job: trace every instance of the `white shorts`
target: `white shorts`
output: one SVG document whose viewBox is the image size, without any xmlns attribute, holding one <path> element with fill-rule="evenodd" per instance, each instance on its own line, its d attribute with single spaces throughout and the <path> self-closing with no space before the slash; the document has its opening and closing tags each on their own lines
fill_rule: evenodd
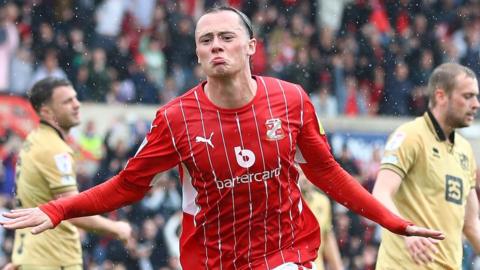
<svg viewBox="0 0 480 270">
<path fill-rule="evenodd" d="M 304 266 L 298 265 L 294 263 L 289 262 L 276 267 L 272 270 L 316 270 L 316 267 L 314 263 L 312 262 L 311 261 L 312 268 L 308 268 Z"/>
</svg>

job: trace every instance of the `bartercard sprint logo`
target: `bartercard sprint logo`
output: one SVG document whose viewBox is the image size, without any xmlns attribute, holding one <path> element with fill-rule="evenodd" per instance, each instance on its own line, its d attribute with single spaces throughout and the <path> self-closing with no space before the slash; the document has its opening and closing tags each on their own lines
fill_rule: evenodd
<svg viewBox="0 0 480 270">
<path fill-rule="evenodd" d="M 218 189 L 231 188 L 235 187 L 236 185 L 248 183 L 268 181 L 268 180 L 279 176 L 281 170 L 281 166 L 277 166 L 279 167 L 270 170 L 266 170 L 259 172 L 250 172 L 237 176 L 233 176 L 230 178 L 215 181 Z M 234 149 L 236 160 L 239 166 L 243 168 L 247 169 L 253 166 L 255 162 L 256 158 L 254 152 L 248 149 L 243 149 L 239 146 L 233 148 Z"/>
<path fill-rule="evenodd" d="M 236 160 L 239 165 L 244 168 L 248 168 L 252 166 L 254 163 L 256 159 L 255 155 L 251 150 L 247 149 L 242 149 L 242 148 L 238 146 L 234 148 Z"/>
</svg>

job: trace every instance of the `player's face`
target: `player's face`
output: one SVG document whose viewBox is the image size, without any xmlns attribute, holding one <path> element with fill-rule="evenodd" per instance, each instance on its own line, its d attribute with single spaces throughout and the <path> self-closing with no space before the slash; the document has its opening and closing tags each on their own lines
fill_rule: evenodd
<svg viewBox="0 0 480 270">
<path fill-rule="evenodd" d="M 67 130 L 79 124 L 80 122 L 79 116 L 80 102 L 78 101 L 76 91 L 70 86 L 60 86 L 55 88 L 52 95 L 51 101 L 49 105 L 55 121 L 61 129 Z"/>
<path fill-rule="evenodd" d="M 239 16 L 234 11 L 219 11 L 221 12 L 210 13 L 203 16 L 198 21 L 195 34 L 196 46 L 196 51 L 199 62 L 207 77 L 221 77 L 230 76 L 250 68 L 249 63 L 250 56 L 254 54 L 256 41 L 249 38 L 248 34 Z"/>
<path fill-rule="evenodd" d="M 460 128 L 470 126 L 474 120 L 475 116 L 480 105 L 478 98 L 479 93 L 478 82 L 476 79 L 469 77 L 464 74 L 457 76 L 457 81 L 456 88 L 452 92 L 448 102 L 447 113 L 446 117 L 447 121 L 452 127 L 456 128 Z"/>
</svg>

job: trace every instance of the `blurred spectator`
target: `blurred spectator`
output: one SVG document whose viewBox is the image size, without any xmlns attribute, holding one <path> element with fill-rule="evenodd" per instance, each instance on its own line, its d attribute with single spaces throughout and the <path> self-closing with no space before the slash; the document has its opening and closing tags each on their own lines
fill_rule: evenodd
<svg viewBox="0 0 480 270">
<path fill-rule="evenodd" d="M 83 131 L 80 135 L 78 139 L 78 143 L 82 151 L 83 155 L 86 155 L 88 159 L 98 160 L 102 157 L 103 153 L 102 147 L 103 143 L 102 138 L 98 134 L 95 126 L 95 122 L 93 120 L 89 120 L 86 124 Z"/>
<path fill-rule="evenodd" d="M 434 67 L 434 61 L 433 54 L 431 50 L 425 49 L 426 50 L 421 50 L 419 54 L 419 58 L 413 63 L 414 67 L 410 72 L 410 76 L 412 83 L 416 86 L 426 86 L 428 82 L 428 79 L 433 71 Z"/>
<path fill-rule="evenodd" d="M 434 60 L 433 51 L 426 49 L 420 51 L 419 59 L 415 63 L 410 76 L 414 85 L 412 93 L 412 99 L 411 106 L 412 108 L 411 113 L 417 116 L 421 115 L 427 110 L 428 104 L 428 95 L 426 86 L 428 82 L 428 79 L 432 73 L 434 68 Z"/>
<path fill-rule="evenodd" d="M 270 57 L 271 68 L 274 74 L 283 74 L 285 67 L 286 67 L 293 63 L 296 54 L 291 32 L 283 31 L 282 24 L 278 24 L 272 32 L 268 41 L 271 45 L 269 59 Z M 278 22 L 286 23 L 279 19 Z M 282 19 L 286 20 L 285 18 Z"/>
<path fill-rule="evenodd" d="M 179 242 L 181 227 L 182 219 L 183 215 L 182 212 L 177 212 L 170 217 L 165 225 L 164 234 L 165 239 L 170 256 L 176 259 L 175 265 L 174 269 L 180 269 L 179 258 L 180 254 L 179 247 Z"/>
<path fill-rule="evenodd" d="M 365 96 L 368 91 L 364 87 L 360 90 L 358 85 L 357 80 L 354 76 L 347 76 L 345 80 L 346 96 L 344 112 L 343 113 L 347 116 L 353 117 L 355 116 L 364 115 L 367 113 L 367 109 L 368 105 L 367 104 L 368 96 Z"/>
<path fill-rule="evenodd" d="M 85 41 L 85 36 L 83 31 L 79 28 L 73 28 L 68 34 L 67 40 L 68 44 L 65 49 L 64 56 L 65 60 L 64 66 L 66 69 L 67 75 L 71 78 L 75 78 L 75 74 L 81 66 L 85 65 L 87 61 L 86 59 L 87 49 Z"/>
<path fill-rule="evenodd" d="M 152 77 L 146 73 L 146 69 L 147 70 L 145 57 L 142 55 L 137 55 L 136 59 L 136 65 L 132 63 L 129 67 L 129 71 L 131 75 L 131 79 L 135 87 L 136 91 L 136 101 L 141 103 L 150 104 L 158 104 L 160 99 L 159 94 L 159 89 L 155 84 Z"/>
<path fill-rule="evenodd" d="M 300 50 L 296 51 L 295 60 L 285 67 L 283 71 L 282 78 L 289 81 L 293 81 L 301 85 L 306 91 L 310 93 L 314 89 L 315 67 L 315 63 L 312 62 L 309 55 L 309 48 L 305 48 Z"/>
<path fill-rule="evenodd" d="M 0 7 L 0 92 L 4 92 L 7 91 L 10 84 L 10 62 L 19 44 L 18 30 L 15 25 L 15 21 L 18 13 L 18 11 L 15 5 L 10 3 Z"/>
<path fill-rule="evenodd" d="M 332 215 L 331 202 L 327 195 L 318 189 L 309 181 L 306 178 L 302 172 L 299 177 L 299 185 L 301 186 L 303 195 L 307 204 L 316 218 L 320 226 L 320 231 L 321 243 L 317 258 L 314 263 L 318 270 L 330 269 L 335 270 L 341 270 L 343 268 L 340 256 L 340 252 L 337 245 L 337 240 L 333 231 L 332 224 Z"/>
<path fill-rule="evenodd" d="M 74 81 L 75 90 L 77 91 L 78 99 L 81 101 L 89 100 L 93 100 L 92 93 L 92 91 L 88 83 L 89 71 L 88 67 L 84 65 L 83 65 L 78 68 L 78 69 L 75 80 Z"/>
<path fill-rule="evenodd" d="M 30 85 L 31 86 L 37 82 L 47 77 L 67 78 L 67 76 L 63 70 L 59 68 L 58 63 L 58 55 L 56 50 L 51 48 L 46 50 L 42 63 L 35 71 L 33 75 L 31 80 Z"/>
<path fill-rule="evenodd" d="M 119 104 L 130 103 L 134 101 L 135 101 L 135 91 L 136 93 L 135 87 L 132 81 L 131 80 L 127 80 L 121 81 L 115 80 L 111 83 L 110 87 L 111 87 L 109 91 L 106 95 L 106 100 L 107 104 L 114 104 L 118 103 Z"/>
<path fill-rule="evenodd" d="M 13 57 L 11 62 L 10 77 L 10 86 L 9 88 L 12 93 L 22 96 L 26 96 L 26 93 L 30 85 L 30 82 L 33 75 L 33 58 L 31 52 L 28 48 L 21 46 L 17 51 Z"/>
<path fill-rule="evenodd" d="M 384 106 L 380 106 L 380 113 L 388 115 L 397 116 L 406 116 L 410 114 L 411 108 L 409 104 L 413 88 L 413 84 L 411 82 L 408 77 L 409 69 L 405 62 L 398 62 L 395 67 L 395 69 L 392 73 L 392 75 L 387 77 L 382 104 Z"/>
<path fill-rule="evenodd" d="M 95 30 L 96 34 L 94 42 L 94 46 L 102 48 L 106 51 L 112 50 L 115 46 L 115 40 L 120 32 L 121 28 L 122 21 L 127 10 L 131 2 L 127 0 L 103 0 L 96 10 L 95 14 L 96 22 L 96 26 Z"/>
<path fill-rule="evenodd" d="M 160 224 L 152 219 L 146 219 L 142 226 L 142 229 L 139 237 L 139 241 L 138 246 L 136 250 L 136 255 L 138 256 L 140 269 L 158 269 L 161 267 L 168 265 L 168 251 L 167 251 L 163 233 L 164 225 L 164 220 Z"/>
<path fill-rule="evenodd" d="M 464 54 L 462 58 L 460 59 L 460 63 L 472 69 L 476 74 L 480 74 L 480 19 L 476 19 L 472 22 L 469 22 L 469 24 L 465 26 L 465 41 L 466 49 Z"/>
<path fill-rule="evenodd" d="M 116 70 L 118 79 L 123 80 L 129 78 L 131 74 L 130 74 L 128 69 L 130 64 L 133 62 L 133 57 L 131 51 L 130 52 L 131 38 L 127 35 L 121 35 L 117 41 L 117 46 L 112 50 L 107 52 L 108 54 L 108 63 L 112 68 Z"/>
<path fill-rule="evenodd" d="M 352 156 L 350 150 L 349 150 L 347 145 L 343 145 L 341 151 L 340 155 L 337 157 L 337 161 L 340 165 L 343 168 L 356 179 L 360 179 L 360 169 L 358 165 Z"/>
<path fill-rule="evenodd" d="M 337 100 L 331 94 L 328 86 L 325 84 L 320 86 L 317 91 L 313 92 L 310 98 L 311 98 L 313 104 L 317 115 L 320 119 L 326 117 L 334 117 L 338 115 Z"/>
<path fill-rule="evenodd" d="M 167 77 L 165 81 L 165 85 L 161 92 L 161 100 L 165 102 L 179 95 L 179 88 L 176 83 L 176 80 L 172 77 Z"/>
<path fill-rule="evenodd" d="M 2 213 L 8 211 L 8 210 L 6 207 L 8 200 L 4 195 L 0 195 L 0 212 Z M 7 257 L 3 248 L 0 248 L 0 266 L 5 264 L 8 263 Z M 2 247 L 4 242 L 5 244 L 6 238 L 6 231 L 3 227 L 0 227 L 0 243 L 2 243 Z"/>
<path fill-rule="evenodd" d="M 92 101 L 102 102 L 106 102 L 106 93 L 110 90 L 111 84 L 111 78 L 109 73 L 107 69 L 106 54 L 104 49 L 99 47 L 100 48 L 95 48 L 92 52 L 92 58 L 88 66 L 89 75 L 88 80 L 88 85 L 91 92 L 89 96 Z"/>
<path fill-rule="evenodd" d="M 347 105 L 349 106 L 348 111 L 350 111 L 353 109 L 357 110 L 356 91 L 357 84 L 356 79 L 353 75 L 354 67 L 354 57 L 352 53 L 345 53 L 343 56 L 335 55 L 332 60 L 333 68 L 333 82 L 335 94 L 337 100 L 339 112 L 341 114 L 345 114 L 347 111 Z M 346 80 L 348 76 L 349 80 Z M 351 100 L 352 97 L 355 100 Z"/>
<path fill-rule="evenodd" d="M 180 89 L 184 89 L 193 84 L 192 79 L 193 71 L 193 67 L 197 62 L 195 51 L 194 24 L 192 18 L 186 17 L 179 14 L 175 14 L 181 18 L 174 24 L 170 23 L 170 32 L 171 42 L 166 49 L 167 61 L 172 63 L 170 72 L 174 74 L 177 79 L 177 85 Z"/>
<path fill-rule="evenodd" d="M 166 74 L 167 70 L 165 56 L 162 50 L 165 45 L 163 41 L 155 37 L 143 36 L 140 42 L 140 51 L 143 55 L 146 63 L 147 73 L 147 77 L 151 78 L 157 88 L 161 88 L 163 87 Z"/>
<path fill-rule="evenodd" d="M 135 0 L 131 1 L 131 8 L 130 10 L 138 25 L 141 29 L 147 29 L 151 27 L 153 21 L 156 3 L 156 0 Z"/>
<path fill-rule="evenodd" d="M 1 176 L 0 183 L 0 195 L 5 194 L 11 196 L 14 189 L 15 183 L 15 168 L 18 156 L 22 143 L 22 139 L 12 132 L 8 132 L 5 141 L 1 144 L 0 153 L 0 159 L 1 163 L 0 176 Z"/>
<path fill-rule="evenodd" d="M 57 48 L 57 44 L 55 42 L 55 33 L 52 25 L 46 22 L 41 22 L 38 28 L 38 32 L 36 31 L 33 32 L 33 41 L 32 48 L 35 55 L 35 59 L 39 60 L 44 58 L 48 51 L 52 51 Z"/>
<path fill-rule="evenodd" d="M 384 69 L 380 67 L 376 67 L 374 71 L 374 79 L 373 79 L 371 91 L 370 96 L 370 103 L 371 109 L 377 113 L 378 113 L 380 101 L 384 93 L 385 83 L 384 81 L 385 75 Z"/>
<path fill-rule="evenodd" d="M 372 152 L 372 156 L 371 157 L 366 163 L 361 165 L 362 177 L 359 179 L 364 179 L 362 184 L 370 193 L 373 189 L 373 187 L 376 179 L 377 173 L 380 167 L 381 157 L 381 152 L 379 148 L 374 148 Z"/>
</svg>

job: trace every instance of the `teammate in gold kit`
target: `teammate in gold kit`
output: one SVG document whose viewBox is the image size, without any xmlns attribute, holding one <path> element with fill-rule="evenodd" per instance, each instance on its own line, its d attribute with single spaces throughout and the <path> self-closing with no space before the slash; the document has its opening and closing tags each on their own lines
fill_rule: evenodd
<svg viewBox="0 0 480 270">
<path fill-rule="evenodd" d="M 390 209 L 416 224 L 444 231 L 446 238 L 442 242 L 416 237 L 401 237 L 383 230 L 382 239 L 377 262 L 377 269 L 461 269 L 462 251 L 462 231 L 473 246 L 476 253 L 480 253 L 480 227 L 477 195 L 475 191 L 476 165 L 471 146 L 455 129 L 470 126 L 480 105 L 478 99 L 479 91 L 476 76 L 471 70 L 458 64 L 448 63 L 441 65 L 434 70 L 429 80 L 428 87 L 430 98 L 429 109 L 423 116 L 401 126 L 391 135 L 385 149 L 385 153 L 373 192 L 374 196 Z"/>
<path fill-rule="evenodd" d="M 317 259 L 315 260 L 316 270 L 322 270 L 326 269 L 333 270 L 343 270 L 343 265 L 340 253 L 332 226 L 332 219 L 331 206 L 329 198 L 312 184 L 307 179 L 302 172 L 299 177 L 299 181 L 301 185 L 303 194 L 307 204 L 317 219 L 320 225 L 321 235 L 321 243 Z"/>
<path fill-rule="evenodd" d="M 64 140 L 71 128 L 79 124 L 79 112 L 80 104 L 76 97 L 76 93 L 69 81 L 62 79 L 47 78 L 35 84 L 29 94 L 30 101 L 41 120 L 39 127 L 30 133 L 25 142 L 19 156 L 16 173 L 16 196 L 18 207 L 25 208 L 35 207 L 56 198 L 72 195 L 78 193 L 75 172 L 75 166 L 72 150 Z M 12 253 L 12 262 L 4 269 L 37 270 L 82 270 L 82 252 L 78 232 L 75 226 L 98 233 L 109 234 L 125 242 L 130 238 L 131 228 L 128 223 L 110 220 L 99 216 L 77 218 L 63 222 L 56 228 L 43 234 L 33 235 L 28 228 L 16 230 L 15 235 L 14 247 Z"/>
</svg>

